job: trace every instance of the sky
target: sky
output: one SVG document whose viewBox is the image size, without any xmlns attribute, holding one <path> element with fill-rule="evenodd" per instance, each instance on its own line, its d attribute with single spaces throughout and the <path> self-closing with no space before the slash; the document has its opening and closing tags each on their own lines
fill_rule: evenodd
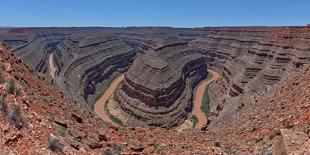
<svg viewBox="0 0 310 155">
<path fill-rule="evenodd" d="M 70 27 L 74 26 L 78 27 L 93 26 L 117 27 L 136 26 L 159 26 L 182 27 L 196 27 L 219 26 L 276 26 L 305 25 L 310 23 L 310 0 L 108 0 L 17 0 L 0 0 L 0 9 L 1 13 L 0 26 L 29 27 Z"/>
</svg>

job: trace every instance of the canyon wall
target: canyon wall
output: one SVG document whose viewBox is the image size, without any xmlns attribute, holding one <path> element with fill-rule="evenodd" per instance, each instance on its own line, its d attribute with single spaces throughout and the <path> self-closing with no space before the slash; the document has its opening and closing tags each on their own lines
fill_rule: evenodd
<svg viewBox="0 0 310 155">
<path fill-rule="evenodd" d="M 216 120 L 214 126 L 218 122 L 224 123 L 238 116 L 240 110 L 245 106 L 250 106 L 254 103 L 258 102 L 264 96 L 272 93 L 278 82 L 285 77 L 296 71 L 302 65 L 310 62 L 310 29 L 306 27 L 242 27 L 238 28 L 222 28 L 200 29 L 202 31 L 207 31 L 208 35 L 190 42 L 190 46 L 199 48 L 207 58 L 208 67 L 218 71 L 221 75 L 221 79 L 210 87 L 210 92 L 212 100 L 212 107 L 210 115 L 210 119 Z"/>
<path fill-rule="evenodd" d="M 221 27 L 186 29 L 179 29 L 163 27 L 130 27 L 126 28 L 36 28 L 0 29 L 0 39 L 5 41 L 10 49 L 19 56 L 29 66 L 39 74 L 52 81 L 69 97 L 80 103 L 93 103 L 96 96 L 100 96 L 104 89 L 120 72 L 124 72 L 131 67 L 125 75 L 125 80 L 118 89 L 113 97 L 117 105 L 121 107 L 119 113 L 123 113 L 129 124 L 144 124 L 166 126 L 171 126 L 179 124 L 186 118 L 191 109 L 191 100 L 183 104 L 177 100 L 184 94 L 191 94 L 193 85 L 191 81 L 200 82 L 205 75 L 194 67 L 199 64 L 207 64 L 208 68 L 215 70 L 221 75 L 220 80 L 210 85 L 209 90 L 211 98 L 211 109 L 209 116 L 212 126 L 218 123 L 228 121 L 239 116 L 239 112 L 246 106 L 250 106 L 273 92 L 279 81 L 294 72 L 304 64 L 310 63 L 310 27 Z M 48 56 L 54 52 L 53 63 L 56 69 L 55 80 L 50 75 Z M 174 118 L 159 119 L 160 115 L 167 116 L 168 112 L 157 107 L 169 108 L 178 113 Z M 191 67 L 184 69 L 180 69 L 175 73 L 166 69 L 175 65 Z M 167 81 L 161 82 L 178 81 L 165 85 L 160 85 L 160 81 L 148 81 L 147 78 L 154 78 Z M 190 59 L 179 62 L 184 57 L 194 58 L 197 64 L 185 65 Z M 192 71 L 201 77 L 191 80 Z M 176 110 L 179 105 L 187 105 L 180 110 Z M 176 60 L 174 57 L 168 58 L 172 55 L 176 55 Z M 139 117 L 144 113 L 149 115 Z M 135 63 L 131 65 L 135 58 Z M 170 52 L 162 52 L 166 50 Z"/>
<path fill-rule="evenodd" d="M 88 103 L 93 104 L 98 97 L 115 77 L 128 69 L 129 64 L 131 64 L 136 55 L 136 50 L 131 47 L 116 37 L 115 35 L 93 31 L 74 30 L 50 29 L 31 29 L 25 32 L 23 31 L 12 30 L 2 37 L 12 51 L 18 56 L 33 70 L 37 72 L 37 73 L 58 86 L 66 95 L 68 97 L 79 103 Z M 53 69 L 55 73 L 50 73 Z M 52 58 L 48 59 L 50 55 Z"/>
</svg>

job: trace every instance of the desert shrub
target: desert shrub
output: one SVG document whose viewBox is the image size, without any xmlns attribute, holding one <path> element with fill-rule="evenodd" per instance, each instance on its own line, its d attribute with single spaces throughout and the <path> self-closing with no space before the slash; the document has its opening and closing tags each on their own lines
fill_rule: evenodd
<svg viewBox="0 0 310 155">
<path fill-rule="evenodd" d="M 15 84 L 13 79 L 9 79 L 7 82 L 6 91 L 8 93 L 13 94 L 15 90 Z"/>
<path fill-rule="evenodd" d="M 195 127 L 196 126 L 198 122 L 198 119 L 194 114 L 191 118 L 192 124 L 193 122 L 193 127 Z"/>
<path fill-rule="evenodd" d="M 0 106 L 1 114 L 3 118 L 7 118 L 9 114 L 8 107 L 7 103 L 5 101 L 3 96 L 0 96 Z"/>
<path fill-rule="evenodd" d="M 64 146 L 64 145 L 60 143 L 58 139 L 57 139 L 53 136 L 49 138 L 48 143 L 48 149 L 52 150 L 50 151 L 59 152 L 63 152 Z"/>
<path fill-rule="evenodd" d="M 15 91 L 15 95 L 17 95 L 18 96 L 22 94 L 22 88 L 16 88 Z"/>
<path fill-rule="evenodd" d="M 67 132 L 67 128 L 66 128 L 62 126 L 60 126 L 59 132 L 62 137 L 65 137 Z"/>
<path fill-rule="evenodd" d="M 12 112 L 10 115 L 10 123 L 15 127 L 19 129 L 23 126 L 23 120 L 20 106 L 18 105 L 13 105 Z"/>
</svg>

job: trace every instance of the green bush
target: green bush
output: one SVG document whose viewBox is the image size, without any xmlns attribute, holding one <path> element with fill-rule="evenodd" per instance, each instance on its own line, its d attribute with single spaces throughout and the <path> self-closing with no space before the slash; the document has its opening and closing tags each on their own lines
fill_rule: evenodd
<svg viewBox="0 0 310 155">
<path fill-rule="evenodd" d="M 67 132 L 67 128 L 66 128 L 62 126 L 60 126 L 59 132 L 62 137 L 65 137 Z"/>
<path fill-rule="evenodd" d="M 195 127 L 196 126 L 198 122 L 198 119 L 194 114 L 191 118 L 192 124 L 193 122 L 193 127 Z"/>
</svg>

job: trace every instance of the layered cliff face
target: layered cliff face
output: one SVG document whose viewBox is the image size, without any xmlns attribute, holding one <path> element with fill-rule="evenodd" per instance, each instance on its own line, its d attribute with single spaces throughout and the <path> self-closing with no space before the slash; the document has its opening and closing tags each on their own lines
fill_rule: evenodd
<svg viewBox="0 0 310 155">
<path fill-rule="evenodd" d="M 191 42 L 190 46 L 203 50 L 206 56 L 209 67 L 214 69 L 221 73 L 221 79 L 216 83 L 211 86 L 210 91 L 212 99 L 212 109 L 210 115 L 216 117 L 221 116 L 213 122 L 219 122 L 225 120 L 230 120 L 244 106 L 251 106 L 251 103 L 258 102 L 262 96 L 273 91 L 273 89 L 282 78 L 289 75 L 305 63 L 310 63 L 310 29 L 306 27 L 285 27 L 281 28 L 271 27 L 262 27 L 244 28 L 225 28 L 203 29 L 201 31 L 208 31 L 208 35 Z M 216 107 L 222 107 L 222 112 L 218 111 Z"/>
<path fill-rule="evenodd" d="M 148 66 L 143 63 L 142 59 L 150 59 L 151 64 L 159 64 L 165 66 L 161 60 L 165 61 L 169 54 L 158 55 L 153 53 L 158 53 L 162 50 L 171 48 L 164 45 L 175 42 L 176 37 L 184 41 L 188 47 L 197 51 L 206 58 L 202 62 L 207 63 L 208 67 L 220 73 L 222 78 L 211 85 L 209 90 L 211 97 L 211 110 L 209 117 L 212 126 L 218 122 L 227 121 L 239 115 L 239 111 L 245 106 L 250 106 L 258 101 L 267 94 L 271 93 L 280 80 L 294 72 L 302 65 L 309 62 L 309 44 L 310 27 L 233 27 L 188 29 L 158 28 L 153 28 L 67 28 L 9 29 L 1 30 L 0 39 L 5 41 L 10 49 L 22 58 L 24 62 L 34 70 L 51 80 L 69 97 L 80 103 L 92 103 L 118 74 L 127 70 L 136 55 L 139 55 L 132 70 L 125 75 L 124 88 L 116 92 L 116 95 L 126 89 L 133 99 L 143 95 L 142 102 L 153 108 L 158 104 L 169 107 L 174 105 L 169 101 L 175 100 L 180 92 L 184 91 L 180 85 L 174 86 L 175 92 L 172 87 L 167 90 L 171 92 L 158 92 L 154 89 L 149 89 L 149 82 L 138 76 L 140 67 Z M 168 96 L 161 93 L 174 93 L 174 97 Z M 151 99 L 158 95 L 159 101 Z M 146 76 L 155 77 L 156 71 L 154 75 L 150 73 Z M 178 75 L 170 75 L 175 79 Z M 153 95 L 147 91 L 154 91 Z M 149 49 L 155 51 L 148 53 Z M 188 55 L 193 55 L 190 51 Z M 165 75 L 167 73 L 157 73 Z M 140 88 L 132 88 L 135 86 Z"/>
<path fill-rule="evenodd" d="M 175 38 L 171 38 L 167 40 L 165 39 L 161 41 L 155 51 L 149 51 L 145 54 L 138 57 L 130 68 L 125 74 L 125 80 L 121 83 L 113 96 L 108 103 L 108 110 L 112 115 L 121 119 L 123 124 L 127 126 L 146 126 L 144 125 L 169 127 L 176 126 L 183 122 L 192 109 L 192 101 L 193 89 L 195 85 L 207 76 L 207 67 L 203 56 L 196 50 L 187 46 L 186 42 L 182 42 Z"/>
<path fill-rule="evenodd" d="M 125 71 L 133 60 L 136 54 L 136 51 L 125 43 L 113 35 L 102 32 L 77 30 L 73 29 L 66 30 L 60 29 L 29 29 L 28 31 L 16 30 L 12 30 L 4 34 L 1 38 L 7 43 L 8 47 L 26 63 L 30 68 L 58 86 L 67 96 L 80 103 L 94 103 L 95 99 L 103 92 L 115 76 Z"/>
<path fill-rule="evenodd" d="M 168 130 L 159 128 L 119 128 L 101 120 L 97 115 L 80 105 L 64 99 L 64 95 L 48 82 L 33 74 L 29 68 L 22 63 L 21 59 L 14 56 L 5 46 L 1 41 L 0 43 L 0 75 L 1 79 L 0 84 L 0 133 L 1 137 L 0 144 L 0 154 L 33 154 L 37 155 L 56 154 L 157 154 L 179 154 L 184 153 L 189 154 L 193 152 L 200 153 L 210 153 L 214 152 L 211 141 L 206 142 L 206 138 L 204 133 L 200 132 L 193 133 L 189 132 L 181 134 L 172 130 Z M 8 92 L 7 88 L 11 80 L 14 80 L 13 91 Z M 184 144 L 182 141 L 190 142 Z"/>
</svg>

